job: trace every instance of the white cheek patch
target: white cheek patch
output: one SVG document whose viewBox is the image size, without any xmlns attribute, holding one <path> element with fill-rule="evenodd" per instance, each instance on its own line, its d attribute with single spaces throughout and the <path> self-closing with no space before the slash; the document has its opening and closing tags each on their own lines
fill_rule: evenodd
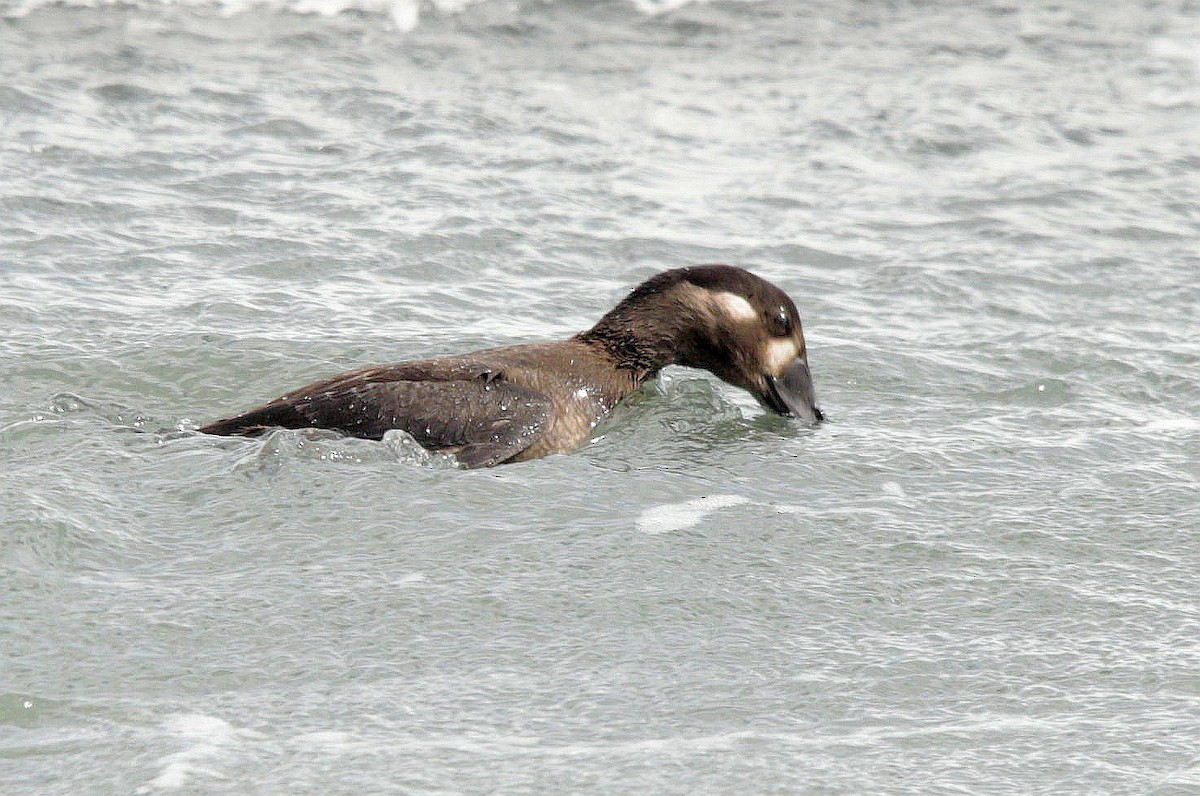
<svg viewBox="0 0 1200 796">
<path fill-rule="evenodd" d="M 728 317 L 739 320 L 751 321 L 759 319 L 759 314 L 745 298 L 734 293 L 724 291 L 716 293 L 713 297 L 714 301 Z"/>
<path fill-rule="evenodd" d="M 790 338 L 770 340 L 765 346 L 763 356 L 764 368 L 765 372 L 774 375 L 781 375 L 788 365 L 799 355 L 798 345 Z"/>
</svg>

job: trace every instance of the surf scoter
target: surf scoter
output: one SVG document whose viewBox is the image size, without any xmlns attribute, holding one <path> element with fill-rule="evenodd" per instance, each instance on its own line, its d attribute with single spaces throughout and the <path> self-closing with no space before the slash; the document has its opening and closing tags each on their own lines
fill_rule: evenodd
<svg viewBox="0 0 1200 796">
<path fill-rule="evenodd" d="M 725 265 L 703 265 L 664 271 L 641 284 L 590 329 L 563 341 L 509 346 L 470 353 L 359 369 L 310 384 L 254 409 L 198 429 L 207 434 L 256 436 L 274 428 L 323 428 L 362 438 L 379 439 L 390 429 L 404 430 L 426 449 L 453 454 L 465 468 L 484 467 L 573 451 L 589 442 L 593 427 L 621 401 L 670 364 L 706 369 L 727 382 L 747 390 L 770 411 L 814 424 L 824 420 L 815 400 L 800 318 L 792 300 L 779 288 L 741 268 Z"/>
</svg>

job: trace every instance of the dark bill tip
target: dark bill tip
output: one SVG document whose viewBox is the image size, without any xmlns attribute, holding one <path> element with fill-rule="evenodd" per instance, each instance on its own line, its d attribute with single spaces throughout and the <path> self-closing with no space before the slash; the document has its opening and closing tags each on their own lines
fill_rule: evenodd
<svg viewBox="0 0 1200 796">
<path fill-rule="evenodd" d="M 786 369 L 780 377 L 767 376 L 768 393 L 764 401 L 770 409 L 780 414 L 797 418 L 811 425 L 816 425 L 825 419 L 824 413 L 817 407 L 811 375 L 807 362 L 802 358 L 796 358 Z"/>
</svg>

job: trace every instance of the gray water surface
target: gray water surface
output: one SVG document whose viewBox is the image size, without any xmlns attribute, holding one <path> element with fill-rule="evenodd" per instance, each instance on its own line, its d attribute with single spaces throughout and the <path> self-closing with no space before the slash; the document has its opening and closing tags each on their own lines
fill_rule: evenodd
<svg viewBox="0 0 1200 796">
<path fill-rule="evenodd" d="M 533 2 L 427 6 L 409 33 L 373 3 L 327 17 L 262 6 L 0 4 L 0 791 L 13 794 L 724 793 L 1200 793 L 1200 12 L 1190 3 L 874 3 L 765 1 L 692 4 L 652 16 L 624 2 Z M 655 271 L 700 262 L 741 263 L 789 291 L 803 314 L 819 398 L 831 421 L 812 431 L 764 414 L 749 397 L 703 373 L 675 368 L 619 412 L 585 451 L 487 471 L 458 471 L 405 445 L 278 433 L 261 440 L 206 438 L 192 428 L 348 368 L 574 334 Z"/>
</svg>

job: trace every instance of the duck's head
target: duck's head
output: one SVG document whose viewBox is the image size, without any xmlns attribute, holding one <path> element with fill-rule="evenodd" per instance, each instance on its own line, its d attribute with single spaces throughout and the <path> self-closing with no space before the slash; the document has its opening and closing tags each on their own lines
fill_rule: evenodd
<svg viewBox="0 0 1200 796">
<path fill-rule="evenodd" d="M 766 409 L 816 425 L 825 418 L 817 406 L 799 314 L 792 300 L 781 289 L 741 268 L 725 265 L 703 265 L 665 271 L 640 285 L 583 337 L 600 340 L 616 355 L 621 366 L 639 370 L 651 375 L 669 363 L 705 369 L 727 382 L 750 392 Z"/>
</svg>

